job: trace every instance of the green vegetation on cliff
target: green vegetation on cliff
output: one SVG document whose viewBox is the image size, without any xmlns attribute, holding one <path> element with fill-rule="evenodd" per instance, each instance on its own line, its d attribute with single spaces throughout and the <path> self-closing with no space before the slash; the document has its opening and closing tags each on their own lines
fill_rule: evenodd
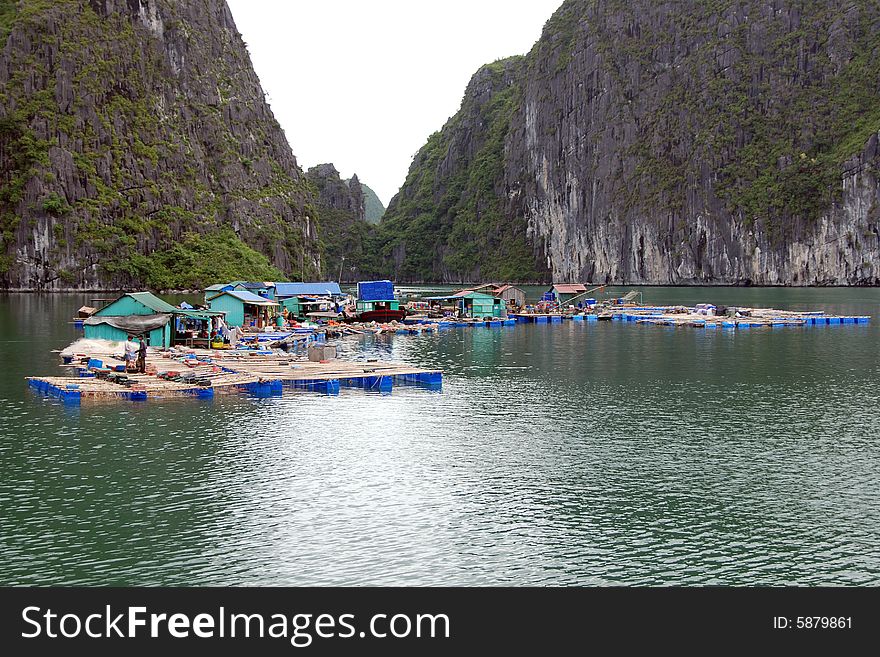
<svg viewBox="0 0 880 657">
<path fill-rule="evenodd" d="M 520 280 L 550 276 L 544 268 L 548 261 L 556 278 L 572 280 L 713 283 L 826 284 L 834 281 L 873 284 L 880 279 L 880 234 L 876 226 L 878 155 L 875 136 L 880 128 L 880 6 L 876 0 L 691 0 L 663 4 L 649 0 L 566 0 L 548 21 L 538 42 L 515 67 L 499 62 L 479 70 L 468 87 L 460 111 L 420 150 L 398 195 L 392 201 L 375 241 L 380 264 L 403 280 Z"/>
<path fill-rule="evenodd" d="M 626 152 L 636 160 L 624 173 L 620 187 L 629 191 L 630 201 L 647 211 L 659 204 L 680 212 L 688 187 L 701 177 L 701 167 L 710 162 L 716 179 L 714 193 L 725 202 L 727 212 L 761 220 L 771 233 L 780 235 L 791 217 L 811 221 L 826 212 L 841 193 L 841 164 L 861 151 L 870 136 L 880 131 L 880 33 L 875 2 L 855 0 L 844 15 L 836 4 L 821 0 L 799 1 L 795 30 L 787 18 L 769 13 L 760 4 L 718 0 L 706 3 L 689 3 L 665 32 L 633 28 L 647 19 L 641 3 L 609 0 L 606 11 L 629 29 L 611 30 L 601 21 L 585 21 L 586 4 L 572 0 L 549 23 L 542 40 L 545 46 L 563 34 L 568 48 L 558 55 L 559 61 L 568 64 L 574 43 L 571 25 L 581 25 L 581 45 L 589 38 L 601 57 L 601 64 L 618 83 L 619 112 L 625 116 L 638 112 L 639 98 L 659 95 L 656 107 L 638 125 L 637 141 Z M 688 51 L 667 76 L 668 85 L 658 86 L 657 48 L 668 47 L 673 37 L 688 40 Z M 845 23 L 846 15 L 858 15 L 858 21 Z M 749 19 L 733 19 L 741 9 Z"/>
<path fill-rule="evenodd" d="M 385 207 L 375 192 L 365 184 L 361 183 L 361 187 L 363 191 L 365 200 L 365 219 L 368 224 L 377 224 L 381 221 L 386 209 Z"/>
<path fill-rule="evenodd" d="M 311 192 L 295 162 L 279 125 L 271 114 L 223 0 L 187 4 L 161 0 L 139 10 L 129 4 L 78 0 L 33 0 L 21 4 L 12 21 L 15 4 L 0 0 L 0 29 L 11 28 L 17 36 L 0 61 L 9 78 L 0 90 L 0 285 L 25 288 L 170 286 L 189 288 L 224 278 L 262 278 L 317 273 L 318 248 L 315 231 L 318 220 Z"/>
<path fill-rule="evenodd" d="M 226 228 L 206 235 L 191 233 L 186 234 L 168 249 L 147 254 L 134 253 L 123 259 L 117 257 L 105 265 L 108 271 L 114 274 L 123 274 L 153 289 L 201 289 L 219 281 L 242 280 L 284 280 L 284 274 L 270 264 L 266 257 L 245 245 L 230 229 Z"/>
<path fill-rule="evenodd" d="M 440 131 L 432 135 L 416 156 L 403 186 L 391 203 L 378 229 L 375 244 L 381 267 L 389 270 L 396 279 L 410 281 L 460 281 L 483 280 L 528 281 L 542 280 L 547 277 L 525 235 L 525 220 L 520 216 L 510 216 L 505 210 L 498 186 L 504 167 L 504 142 L 522 91 L 514 79 L 523 58 L 515 57 L 485 65 L 472 79 L 460 110 Z M 462 134 L 472 135 L 472 141 L 464 142 Z"/>
<path fill-rule="evenodd" d="M 8 35 L 12 28 L 13 23 L 15 19 L 18 7 L 18 0 L 0 0 L 0 49 L 5 42 Z"/>
</svg>

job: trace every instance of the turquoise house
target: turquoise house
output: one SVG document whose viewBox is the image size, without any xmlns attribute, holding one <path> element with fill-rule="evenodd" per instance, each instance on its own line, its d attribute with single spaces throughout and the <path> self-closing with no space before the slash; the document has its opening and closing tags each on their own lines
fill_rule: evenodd
<svg viewBox="0 0 880 657">
<path fill-rule="evenodd" d="M 267 299 L 275 300 L 275 288 L 276 284 L 273 282 L 232 281 L 228 283 L 215 284 L 205 288 L 204 291 L 206 305 L 209 299 L 218 295 L 222 292 L 231 291 L 245 291 Z"/>
<path fill-rule="evenodd" d="M 328 297 L 316 297 L 304 295 L 287 298 L 280 302 L 282 308 L 298 319 L 308 319 L 308 313 L 321 311 L 322 307 L 328 308 L 332 310 L 335 307 L 332 299 Z"/>
<path fill-rule="evenodd" d="M 255 326 L 259 328 L 271 325 L 271 316 L 275 314 L 274 310 L 278 307 L 277 303 L 247 291 L 232 290 L 222 292 L 208 299 L 208 303 L 211 310 L 225 312 L 225 321 L 228 326 Z"/>
<path fill-rule="evenodd" d="M 457 296 L 463 314 L 472 318 L 489 317 L 501 317 L 505 308 L 505 304 L 504 300 L 481 292 L 467 291 Z"/>
<path fill-rule="evenodd" d="M 455 303 L 459 315 L 475 318 L 494 317 L 501 317 L 505 314 L 506 305 L 503 299 L 492 295 L 470 290 L 463 290 L 449 296 L 426 297 L 427 301 L 451 301 Z"/>
<path fill-rule="evenodd" d="M 84 336 L 89 339 L 102 339 L 114 341 L 125 341 L 128 335 L 148 335 L 150 346 L 165 347 L 172 346 L 171 320 L 174 314 L 184 312 L 149 292 L 125 293 L 84 321 Z"/>
<path fill-rule="evenodd" d="M 84 336 L 90 339 L 102 339 L 120 342 L 125 341 L 128 335 L 148 337 L 148 345 L 156 347 L 169 347 L 174 345 L 176 341 L 174 331 L 175 319 L 188 320 L 190 323 L 208 330 L 213 320 L 223 316 L 223 313 L 201 310 L 188 310 L 175 307 L 149 292 L 125 293 L 114 301 L 100 310 L 83 322 Z"/>
</svg>

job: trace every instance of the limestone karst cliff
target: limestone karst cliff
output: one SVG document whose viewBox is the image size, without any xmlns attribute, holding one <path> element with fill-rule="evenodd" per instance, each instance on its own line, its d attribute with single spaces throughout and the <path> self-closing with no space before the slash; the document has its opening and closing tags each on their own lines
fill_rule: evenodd
<svg viewBox="0 0 880 657">
<path fill-rule="evenodd" d="M 320 237 L 322 252 L 322 278 L 345 281 L 355 281 L 362 275 L 365 264 L 372 259 L 368 247 L 374 231 L 373 227 L 367 220 L 368 193 L 356 174 L 347 180 L 343 180 L 333 164 L 320 164 L 307 170 L 306 178 L 313 187 L 317 196 L 317 207 L 320 218 Z"/>
<path fill-rule="evenodd" d="M 459 111 L 416 155 L 406 182 L 385 213 L 379 247 L 386 272 L 407 280 L 461 280 L 498 277 L 516 280 L 554 279 L 620 283 L 837 285 L 880 284 L 880 147 L 880 3 L 868 0 L 730 0 L 662 2 L 651 0 L 567 0 L 547 23 L 539 40 L 528 54 L 481 68 L 470 83 Z"/>
<path fill-rule="evenodd" d="M 4 31 L 0 71 L 0 286 L 13 289 L 73 289 L 142 286 L 180 288 L 244 276 L 260 279 L 317 274 L 320 260 L 314 197 L 267 102 L 226 2 L 215 0 L 0 0 Z"/>
</svg>

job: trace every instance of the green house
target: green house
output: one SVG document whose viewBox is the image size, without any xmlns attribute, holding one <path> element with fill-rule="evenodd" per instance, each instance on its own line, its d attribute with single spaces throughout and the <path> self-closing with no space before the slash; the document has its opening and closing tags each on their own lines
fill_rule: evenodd
<svg viewBox="0 0 880 657">
<path fill-rule="evenodd" d="M 450 296 L 425 297 L 427 301 L 450 301 L 456 303 L 458 315 L 476 318 L 504 317 L 506 306 L 504 299 L 492 295 L 472 290 L 462 290 Z"/>
<path fill-rule="evenodd" d="M 102 339 L 120 342 L 126 340 L 128 335 L 138 336 L 143 335 L 148 336 L 150 346 L 169 347 L 172 343 L 172 318 L 174 314 L 184 312 L 149 292 L 125 293 L 83 322 L 84 336 L 89 339 Z"/>
<path fill-rule="evenodd" d="M 387 310 L 396 311 L 400 310 L 400 302 L 395 299 L 390 300 L 371 300 L 367 301 L 357 300 L 356 305 L 356 310 L 358 314 L 366 312 L 370 312 L 376 310 Z"/>
<path fill-rule="evenodd" d="M 243 290 L 235 290 L 222 292 L 208 299 L 208 303 L 211 310 L 225 312 L 225 321 L 228 326 L 255 326 L 260 328 L 269 326 L 279 304 L 257 295 Z"/>
<path fill-rule="evenodd" d="M 463 314 L 472 318 L 489 317 L 501 317 L 504 311 L 505 303 L 502 299 L 480 292 L 466 291 L 457 295 L 456 296 Z"/>
<path fill-rule="evenodd" d="M 335 306 L 333 300 L 328 297 L 317 297 L 304 295 L 300 295 L 285 299 L 280 303 L 283 310 L 287 311 L 293 316 L 299 319 L 308 319 L 308 313 L 320 311 L 322 307 L 328 307 L 332 309 Z"/>
</svg>

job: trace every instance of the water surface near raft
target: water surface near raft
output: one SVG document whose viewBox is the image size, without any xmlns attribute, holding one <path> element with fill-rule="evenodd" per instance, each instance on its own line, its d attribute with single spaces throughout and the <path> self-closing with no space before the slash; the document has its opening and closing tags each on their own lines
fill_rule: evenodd
<svg viewBox="0 0 880 657">
<path fill-rule="evenodd" d="M 880 289 L 643 288 L 646 303 L 720 303 L 874 315 L 869 325 L 717 331 L 652 327 L 620 322 L 574 323 L 449 330 L 439 334 L 365 337 L 365 354 L 445 370 L 442 393 L 397 386 L 390 396 L 343 389 L 337 398 L 302 392 L 264 401 L 242 397 L 69 408 L 29 392 L 24 375 L 61 373 L 51 349 L 64 347 L 78 335 L 66 322 L 91 295 L 0 295 L 0 583 L 8 584 L 876 584 L 880 579 Z"/>
</svg>

